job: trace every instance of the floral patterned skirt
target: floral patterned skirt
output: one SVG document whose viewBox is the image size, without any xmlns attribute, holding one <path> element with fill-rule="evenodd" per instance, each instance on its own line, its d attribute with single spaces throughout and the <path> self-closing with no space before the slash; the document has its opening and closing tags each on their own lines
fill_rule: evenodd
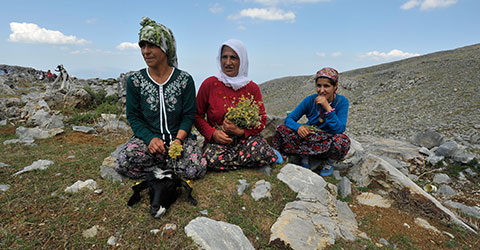
<svg viewBox="0 0 480 250">
<path fill-rule="evenodd" d="M 235 138 L 233 142 L 229 144 L 219 144 L 212 142 L 204 144 L 204 155 L 207 160 L 207 167 L 212 170 L 221 171 L 233 170 L 246 167 L 249 168 L 259 168 L 265 165 L 269 165 L 275 162 L 278 158 L 273 149 L 267 142 L 262 135 L 252 135 L 245 139 Z"/>
<path fill-rule="evenodd" d="M 298 133 L 285 125 L 281 125 L 276 128 L 273 140 L 273 147 L 279 151 L 283 155 L 307 155 L 325 159 L 332 159 L 338 161 L 344 158 L 350 148 L 350 139 L 344 134 L 331 134 L 321 131 L 313 131 L 305 138 L 300 137 Z"/>
<path fill-rule="evenodd" d="M 115 170 L 119 173 L 125 176 L 136 179 L 145 178 L 146 174 L 152 172 L 155 168 L 168 169 L 174 169 L 179 176 L 186 179 L 196 179 L 201 178 L 205 175 L 207 162 L 202 153 L 200 148 L 197 144 L 197 141 L 191 138 L 186 139 L 183 144 L 183 151 L 181 157 L 175 160 L 169 159 L 168 154 L 151 154 L 148 149 L 148 147 L 144 141 L 137 137 L 133 136 L 126 143 L 122 145 L 118 155 Z"/>
</svg>

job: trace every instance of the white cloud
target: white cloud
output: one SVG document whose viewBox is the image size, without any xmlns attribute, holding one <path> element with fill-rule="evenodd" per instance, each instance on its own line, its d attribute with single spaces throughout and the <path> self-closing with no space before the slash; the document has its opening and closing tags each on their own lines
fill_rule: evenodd
<svg viewBox="0 0 480 250">
<path fill-rule="evenodd" d="M 120 50 L 135 49 L 135 50 L 140 48 L 139 47 L 138 43 L 123 42 L 121 43 L 117 46 L 115 47 Z"/>
<path fill-rule="evenodd" d="M 239 30 L 246 30 L 246 27 L 242 25 L 241 25 L 236 28 Z"/>
<path fill-rule="evenodd" d="M 89 18 L 91 19 L 87 19 L 85 22 L 88 24 L 92 24 L 97 22 L 99 20 L 95 18 Z"/>
<path fill-rule="evenodd" d="M 309 3 L 328 2 L 331 0 L 252 0 L 252 1 L 263 5 L 270 6 L 274 6 L 280 4 L 287 4 L 285 5 L 292 4 Z"/>
<path fill-rule="evenodd" d="M 400 7 L 403 9 L 407 9 L 405 10 L 411 9 L 417 6 L 420 6 L 420 10 L 428 10 L 436 8 L 447 7 L 456 4 L 458 0 L 409 0 L 409 1 L 405 3 Z"/>
<path fill-rule="evenodd" d="M 335 53 L 331 53 L 329 57 L 333 57 L 332 58 L 341 56 L 343 54 L 340 52 L 333 52 Z M 327 57 L 328 55 L 324 52 L 316 52 L 315 55 L 321 57 Z"/>
<path fill-rule="evenodd" d="M 420 3 L 418 0 L 411 0 L 405 3 L 400 7 L 403 9 L 407 9 L 405 10 L 411 9 L 421 4 Z"/>
<path fill-rule="evenodd" d="M 295 15 L 292 11 L 286 12 L 280 9 L 274 8 L 264 9 L 266 8 L 247 8 L 249 9 L 244 9 L 239 12 L 239 14 L 231 16 L 228 18 L 235 19 L 236 19 L 244 17 L 248 17 L 252 19 L 259 19 L 273 21 L 278 21 L 283 20 L 293 22 L 295 21 Z"/>
<path fill-rule="evenodd" d="M 425 0 L 421 5 L 420 9 L 423 10 L 427 10 L 440 7 L 447 7 L 456 4 L 457 0 Z"/>
<path fill-rule="evenodd" d="M 342 53 L 340 52 L 335 52 L 330 55 L 333 57 L 338 57 L 342 55 Z"/>
<path fill-rule="evenodd" d="M 209 7 L 209 11 L 215 14 L 218 13 L 223 12 L 224 8 L 218 3 L 215 3 L 210 9 Z"/>
<path fill-rule="evenodd" d="M 85 48 L 81 50 L 74 50 L 68 53 L 75 55 L 84 54 L 100 54 L 109 55 L 116 54 L 111 51 L 107 50 L 94 49 L 96 50 L 94 50 L 89 48 Z"/>
<path fill-rule="evenodd" d="M 32 23 L 23 23 L 11 22 L 10 27 L 12 32 L 9 37 L 10 42 L 36 43 L 59 44 L 85 44 L 90 42 L 84 39 L 79 39 L 74 36 L 67 36 L 59 31 L 52 30 L 48 30 L 40 27 L 36 24 Z"/>
<path fill-rule="evenodd" d="M 376 51 L 368 52 L 364 54 L 363 54 L 359 57 L 369 57 L 377 60 L 384 59 L 389 59 L 406 58 L 410 57 L 419 56 L 420 54 L 405 52 L 402 51 L 397 49 L 394 49 L 389 52 L 388 53 Z"/>
</svg>

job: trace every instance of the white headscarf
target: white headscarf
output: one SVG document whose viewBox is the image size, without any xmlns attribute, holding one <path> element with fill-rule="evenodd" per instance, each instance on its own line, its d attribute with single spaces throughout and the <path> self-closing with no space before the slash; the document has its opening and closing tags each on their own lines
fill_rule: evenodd
<svg viewBox="0 0 480 250">
<path fill-rule="evenodd" d="M 231 39 L 226 41 L 220 46 L 219 53 L 217 57 L 217 63 L 219 71 L 215 76 L 227 86 L 232 87 L 235 91 L 245 86 L 251 81 L 248 77 L 248 58 L 246 49 L 244 45 L 241 41 L 235 39 Z M 239 57 L 240 61 L 239 71 L 237 76 L 233 77 L 228 76 L 223 72 L 221 63 L 222 49 L 224 45 L 228 46 L 236 52 Z"/>
</svg>

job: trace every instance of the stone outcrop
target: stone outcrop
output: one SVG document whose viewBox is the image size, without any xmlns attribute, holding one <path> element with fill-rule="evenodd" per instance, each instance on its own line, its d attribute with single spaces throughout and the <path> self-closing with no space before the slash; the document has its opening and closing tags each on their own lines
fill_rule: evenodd
<svg viewBox="0 0 480 250">
<path fill-rule="evenodd" d="M 454 213 L 445 207 L 436 199 L 426 192 L 396 168 L 378 156 L 372 154 L 368 154 L 361 164 L 353 167 L 349 172 L 349 177 L 355 181 L 360 186 L 366 187 L 373 183 L 382 187 L 386 192 L 391 194 L 400 207 L 410 209 L 421 213 L 425 216 L 431 218 L 440 218 L 448 221 L 452 221 L 462 227 L 474 232 L 476 231 L 459 219 Z"/>
<path fill-rule="evenodd" d="M 284 182 L 294 191 L 298 193 L 296 201 L 291 202 L 286 205 L 280 216 L 271 228 L 270 243 L 278 247 L 289 247 L 293 249 L 322 249 L 329 245 L 334 244 L 336 239 L 341 238 L 348 240 L 354 240 L 360 232 L 354 215 L 346 203 L 335 199 L 337 195 L 335 186 L 326 183 L 323 178 L 309 170 L 293 164 L 288 164 L 282 168 L 277 177 Z"/>
</svg>

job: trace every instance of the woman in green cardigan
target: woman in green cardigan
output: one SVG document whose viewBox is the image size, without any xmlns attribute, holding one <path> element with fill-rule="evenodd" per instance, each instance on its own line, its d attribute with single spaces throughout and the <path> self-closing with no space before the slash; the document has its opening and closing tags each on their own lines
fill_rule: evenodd
<svg viewBox="0 0 480 250">
<path fill-rule="evenodd" d="M 195 86 L 192 78 L 188 73 L 177 68 L 176 43 L 173 35 L 170 29 L 163 25 L 159 24 L 145 16 L 141 22 L 142 27 L 139 33 L 139 44 L 142 55 L 148 67 L 135 72 L 128 78 L 126 87 L 127 93 L 126 114 L 134 135 L 127 143 L 123 145 L 118 155 L 116 170 L 123 175 L 133 178 L 142 178 L 148 173 L 159 167 L 163 169 L 169 168 L 174 169 L 182 178 L 194 179 L 203 177 L 206 171 L 206 161 L 196 141 L 190 134 L 196 110 Z M 181 144 L 184 152 L 176 158 L 172 151 L 176 151 Z"/>
</svg>

